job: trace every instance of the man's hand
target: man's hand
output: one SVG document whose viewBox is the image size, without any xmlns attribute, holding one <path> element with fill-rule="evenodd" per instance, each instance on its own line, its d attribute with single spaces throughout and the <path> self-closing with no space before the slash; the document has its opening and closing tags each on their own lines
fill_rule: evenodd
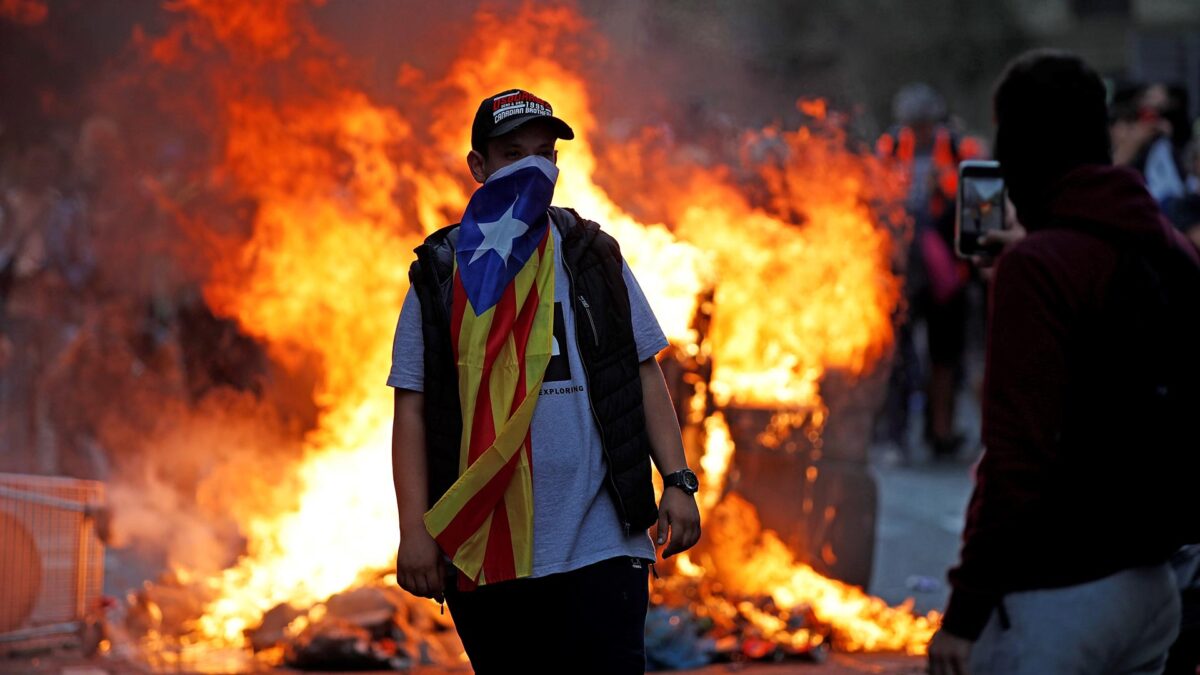
<svg viewBox="0 0 1200 675">
<path fill-rule="evenodd" d="M 672 555 L 688 550 L 697 543 L 701 533 L 699 512 L 694 497 L 675 487 L 665 487 L 659 505 L 659 518 L 656 530 L 656 545 L 667 544 L 661 554 L 664 560 Z"/>
<path fill-rule="evenodd" d="M 976 242 L 985 249 L 999 250 L 994 255 L 978 256 L 972 256 L 971 260 L 974 265 L 983 272 L 984 278 L 990 281 L 991 269 L 1000 255 L 1026 236 L 1027 232 L 1017 217 L 1016 209 L 1012 202 L 1006 196 L 1005 201 L 1005 217 L 1004 228 L 997 230 L 987 230 Z"/>
<path fill-rule="evenodd" d="M 397 554 L 397 579 L 400 586 L 411 594 L 421 597 L 434 598 L 440 602 L 443 598 L 444 584 L 444 570 L 441 560 L 441 550 L 423 526 L 409 528 L 403 531 Z"/>
<path fill-rule="evenodd" d="M 982 273 L 985 280 L 990 281 L 994 266 L 1000 255 L 1027 236 L 1027 231 L 1018 223 L 1004 229 L 988 231 L 977 240 L 982 247 L 991 247 L 998 248 L 1000 252 L 992 256 L 972 256 L 971 261 Z"/>
<path fill-rule="evenodd" d="M 928 672 L 932 675 L 969 675 L 968 662 L 973 642 L 949 633 L 944 630 L 939 630 L 933 637 L 928 646 Z"/>
</svg>

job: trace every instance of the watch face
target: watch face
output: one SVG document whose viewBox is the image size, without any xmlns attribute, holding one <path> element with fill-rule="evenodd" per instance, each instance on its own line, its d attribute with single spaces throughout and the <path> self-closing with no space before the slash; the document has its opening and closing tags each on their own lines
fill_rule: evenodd
<svg viewBox="0 0 1200 675">
<path fill-rule="evenodd" d="M 682 483 L 684 488 L 691 492 L 697 491 L 699 487 L 698 479 L 695 473 L 689 470 L 685 470 L 682 475 Z"/>
</svg>

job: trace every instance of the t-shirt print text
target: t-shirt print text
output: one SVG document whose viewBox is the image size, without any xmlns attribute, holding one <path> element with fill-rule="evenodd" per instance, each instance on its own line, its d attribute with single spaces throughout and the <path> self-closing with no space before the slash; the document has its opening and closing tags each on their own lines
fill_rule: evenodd
<svg viewBox="0 0 1200 675">
<path fill-rule="evenodd" d="M 573 386 L 544 388 L 540 391 L 540 395 L 544 396 L 580 393 L 585 391 L 584 385 L 571 385 Z"/>
</svg>

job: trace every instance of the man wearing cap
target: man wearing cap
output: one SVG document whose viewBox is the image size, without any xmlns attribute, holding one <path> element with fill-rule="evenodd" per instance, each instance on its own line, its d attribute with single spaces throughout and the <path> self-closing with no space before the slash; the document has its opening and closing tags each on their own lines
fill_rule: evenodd
<svg viewBox="0 0 1200 675">
<path fill-rule="evenodd" d="M 655 355 L 668 344 L 616 241 L 572 210 L 549 206 L 557 176 L 555 142 L 575 135 L 543 99 L 516 88 L 483 99 L 475 116 L 467 165 L 479 187 L 458 224 L 437 231 L 419 247 L 396 331 L 389 385 L 395 388 L 393 465 L 401 532 L 397 566 L 398 584 L 415 595 L 446 599 L 475 671 L 644 673 L 644 625 L 648 601 L 647 573 L 656 553 L 646 530 L 653 524 L 664 558 L 692 547 L 700 536 L 695 475 L 687 467 L 675 411 Z M 651 481 L 651 461 L 663 476 L 664 494 L 656 506 Z"/>
</svg>

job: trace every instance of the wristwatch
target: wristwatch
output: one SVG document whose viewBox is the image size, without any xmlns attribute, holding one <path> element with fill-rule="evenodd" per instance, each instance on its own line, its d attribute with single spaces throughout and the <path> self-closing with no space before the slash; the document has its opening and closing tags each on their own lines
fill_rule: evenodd
<svg viewBox="0 0 1200 675">
<path fill-rule="evenodd" d="M 669 487 L 675 487 L 680 489 L 687 494 L 693 495 L 699 490 L 699 483 L 696 474 L 688 468 L 685 468 L 665 476 L 663 480 L 664 488 Z"/>
</svg>

